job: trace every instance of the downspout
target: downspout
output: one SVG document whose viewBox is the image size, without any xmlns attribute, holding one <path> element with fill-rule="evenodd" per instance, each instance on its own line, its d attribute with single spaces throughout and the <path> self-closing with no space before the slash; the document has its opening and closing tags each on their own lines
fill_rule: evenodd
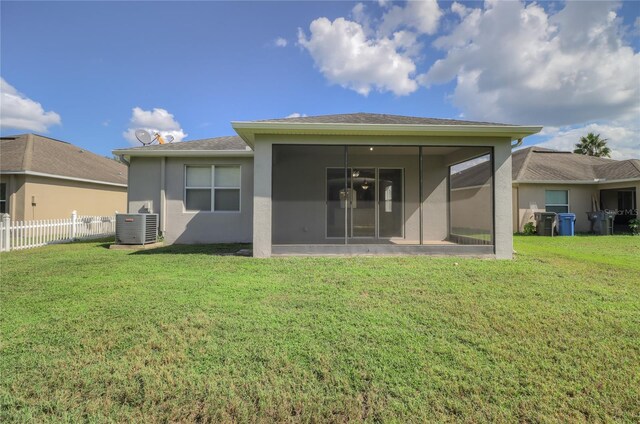
<svg viewBox="0 0 640 424">
<path fill-rule="evenodd" d="M 515 232 L 520 232 L 520 211 L 519 190 L 519 186 L 516 186 L 516 207 L 514 212 L 513 207 L 512 205 L 512 213 L 516 213 L 516 225 L 517 227 Z M 512 150 L 516 148 L 521 146 L 523 141 L 523 138 L 519 138 L 516 143 L 511 145 Z"/>
<path fill-rule="evenodd" d="M 160 196 L 160 229 L 163 236 L 164 236 L 166 229 L 166 156 L 162 156 L 161 165 L 160 169 L 161 173 L 160 180 L 161 185 Z"/>
<path fill-rule="evenodd" d="M 118 155 L 118 157 L 121 163 L 126 164 L 124 165 L 129 166 L 130 164 L 130 162 L 126 160 L 125 155 Z"/>
<path fill-rule="evenodd" d="M 517 227 L 515 232 L 520 232 L 521 225 L 520 218 L 520 204 L 519 187 L 517 184 L 515 188 L 516 190 L 516 206 L 514 212 L 516 215 L 516 227 Z"/>
</svg>

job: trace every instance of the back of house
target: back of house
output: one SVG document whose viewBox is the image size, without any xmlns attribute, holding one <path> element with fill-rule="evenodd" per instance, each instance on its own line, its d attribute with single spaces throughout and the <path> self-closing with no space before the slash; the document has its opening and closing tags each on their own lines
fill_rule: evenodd
<svg viewBox="0 0 640 424">
<path fill-rule="evenodd" d="M 159 213 L 160 227 L 166 243 L 211 243 L 242 242 L 253 243 L 254 256 L 331 254 L 408 254 L 475 255 L 512 258 L 511 153 L 514 142 L 539 131 L 541 127 L 379 114 L 356 113 L 253 121 L 231 122 L 237 135 L 176 143 L 114 150 L 129 162 L 128 212 Z M 480 181 L 462 181 L 453 176 L 475 165 L 481 165 Z"/>
</svg>

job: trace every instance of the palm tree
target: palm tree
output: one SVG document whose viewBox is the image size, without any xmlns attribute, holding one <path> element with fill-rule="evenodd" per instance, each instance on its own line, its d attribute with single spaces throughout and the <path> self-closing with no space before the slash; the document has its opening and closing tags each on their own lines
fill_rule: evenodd
<svg viewBox="0 0 640 424">
<path fill-rule="evenodd" d="M 600 139 L 600 134 L 588 133 L 587 136 L 580 137 L 580 143 L 575 144 L 576 148 L 574 153 L 598 157 L 610 157 L 611 152 L 610 148 L 606 146 L 608 139 Z"/>
</svg>

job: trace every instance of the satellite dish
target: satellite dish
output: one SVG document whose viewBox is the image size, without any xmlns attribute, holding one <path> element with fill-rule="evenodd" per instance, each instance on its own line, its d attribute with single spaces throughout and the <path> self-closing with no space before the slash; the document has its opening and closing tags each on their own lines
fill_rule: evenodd
<svg viewBox="0 0 640 424">
<path fill-rule="evenodd" d="M 151 136 L 150 133 L 145 130 L 141 129 L 135 131 L 135 135 L 138 140 L 145 146 L 150 144 L 154 141 L 153 140 Z"/>
<path fill-rule="evenodd" d="M 172 143 L 174 141 L 174 137 L 172 135 L 169 135 L 165 136 L 165 141 L 169 143 Z"/>
</svg>

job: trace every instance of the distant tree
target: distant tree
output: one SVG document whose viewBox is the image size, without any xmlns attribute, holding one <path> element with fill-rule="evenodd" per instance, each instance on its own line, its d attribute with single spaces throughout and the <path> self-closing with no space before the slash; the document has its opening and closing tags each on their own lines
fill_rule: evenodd
<svg viewBox="0 0 640 424">
<path fill-rule="evenodd" d="M 600 134 L 588 133 L 587 136 L 580 137 L 580 143 L 575 144 L 576 148 L 574 153 L 597 157 L 610 157 L 611 150 L 607 145 L 607 139 L 601 139 Z"/>
</svg>

